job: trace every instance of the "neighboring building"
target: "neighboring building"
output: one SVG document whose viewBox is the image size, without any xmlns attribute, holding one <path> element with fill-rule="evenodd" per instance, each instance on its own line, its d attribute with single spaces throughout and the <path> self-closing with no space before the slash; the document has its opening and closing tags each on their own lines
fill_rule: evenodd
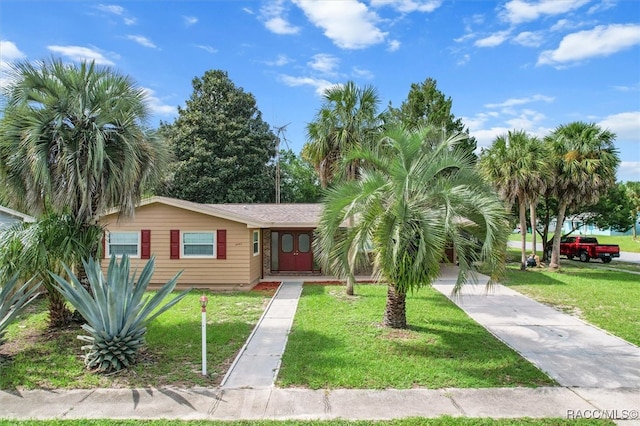
<svg viewBox="0 0 640 426">
<path fill-rule="evenodd" d="M 590 235 L 617 236 L 632 235 L 632 231 L 631 229 L 625 232 L 620 232 L 609 229 L 602 229 L 592 224 L 585 224 L 588 213 L 586 214 L 575 215 L 565 218 L 562 229 L 563 235 L 575 229 L 574 233 L 578 235 Z M 640 234 L 640 217 L 638 217 L 635 224 L 637 234 Z M 556 223 L 554 219 L 550 224 L 550 230 L 555 229 Z"/>
<path fill-rule="evenodd" d="M 279 275 L 319 275 L 321 271 L 314 260 L 312 248 L 313 231 L 317 224 L 322 210 L 322 204 L 202 204 L 164 197 L 154 197 L 142 202 L 136 209 L 134 218 L 117 220 L 117 211 L 112 211 L 102 216 L 100 222 L 106 229 L 104 244 L 105 257 L 103 267 L 107 266 L 111 254 L 121 255 L 126 253 L 131 257 L 133 266 L 144 264 L 151 256 L 155 256 L 155 272 L 151 284 L 160 286 L 174 276 L 178 271 L 183 270 L 179 283 L 179 287 L 205 287 L 219 289 L 249 289 L 261 279 Z"/>
<path fill-rule="evenodd" d="M 0 206 L 0 230 L 15 223 L 24 222 L 35 222 L 35 218 L 3 206 Z"/>
</svg>

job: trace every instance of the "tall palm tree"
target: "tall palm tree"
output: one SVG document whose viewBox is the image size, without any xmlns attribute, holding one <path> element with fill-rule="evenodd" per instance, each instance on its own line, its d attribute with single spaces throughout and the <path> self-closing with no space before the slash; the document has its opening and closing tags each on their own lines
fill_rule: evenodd
<svg viewBox="0 0 640 426">
<path fill-rule="evenodd" d="M 46 207 L 55 212 L 67 211 L 80 228 L 87 230 L 97 222 L 99 214 L 109 207 L 118 207 L 122 215 L 132 215 L 136 204 L 140 199 L 144 186 L 158 179 L 166 160 L 166 148 L 146 127 L 148 112 L 144 90 L 135 86 L 132 79 L 108 68 L 97 67 L 93 62 L 70 66 L 58 60 L 34 64 L 26 62 L 16 64 L 12 70 L 12 77 L 5 91 L 6 104 L 0 128 L 0 174 L 4 183 L 0 191 L 10 204 L 34 215 L 40 214 Z M 88 252 L 93 256 L 97 254 L 100 244 L 98 239 L 92 242 Z"/>
<path fill-rule="evenodd" d="M 314 245 L 316 255 L 323 267 L 341 277 L 352 276 L 358 265 L 370 250 L 376 281 L 388 283 L 388 291 L 383 325 L 394 328 L 406 328 L 405 298 L 408 292 L 430 285 L 440 275 L 440 263 L 445 259 L 445 250 L 452 244 L 456 251 L 459 264 L 459 274 L 455 291 L 459 290 L 476 266 L 476 261 L 486 261 L 487 268 L 495 279 L 502 272 L 508 232 L 507 214 L 504 205 L 477 172 L 468 153 L 450 148 L 460 141 L 454 138 L 444 141 L 433 149 L 430 135 L 441 133 L 431 128 L 410 131 L 400 128 L 386 129 L 378 146 L 366 146 L 349 154 L 345 161 L 363 160 L 359 179 L 340 183 L 328 190 Z M 346 226 L 352 219 L 353 226 Z"/>
<path fill-rule="evenodd" d="M 533 254 L 536 250 L 535 236 L 536 228 L 535 207 L 540 195 L 544 191 L 549 168 L 545 146 L 536 138 L 529 135 L 524 130 L 514 131 L 499 136 L 494 140 L 490 148 L 483 151 L 478 164 L 481 172 L 494 186 L 502 198 L 510 204 L 517 203 L 521 233 L 521 270 L 526 269 L 526 228 L 526 212 L 527 204 L 530 205 L 533 240 Z"/>
<path fill-rule="evenodd" d="M 616 170 L 620 161 L 617 150 L 614 145 L 615 134 L 607 130 L 602 129 L 594 123 L 573 122 L 558 127 L 545 139 L 549 146 L 553 168 L 552 173 L 554 194 L 559 201 L 559 205 L 551 257 L 549 267 L 553 269 L 559 269 L 559 254 L 561 233 L 567 207 L 575 209 L 597 203 L 599 197 L 615 184 Z"/>
<path fill-rule="evenodd" d="M 354 161 L 347 164 L 345 169 L 340 168 L 341 160 L 350 150 L 362 146 L 370 141 L 378 131 L 382 122 L 378 110 L 380 100 L 377 91 L 373 86 L 357 87 L 353 81 L 349 81 L 344 85 L 334 86 L 326 90 L 323 97 L 323 104 L 316 114 L 314 121 L 307 125 L 307 131 L 308 141 L 303 148 L 302 155 L 313 164 L 318 174 L 322 187 L 325 188 L 337 178 L 353 179 L 357 177 L 358 169 L 358 162 Z"/>
</svg>

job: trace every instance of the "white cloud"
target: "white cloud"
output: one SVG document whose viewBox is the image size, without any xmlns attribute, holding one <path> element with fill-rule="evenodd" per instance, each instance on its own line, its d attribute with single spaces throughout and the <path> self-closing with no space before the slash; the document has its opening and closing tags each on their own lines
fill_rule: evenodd
<svg viewBox="0 0 640 426">
<path fill-rule="evenodd" d="M 338 57 L 332 56 L 334 55 L 320 53 L 313 56 L 311 61 L 307 63 L 311 68 L 322 73 L 329 74 L 335 73 L 337 67 L 340 61 Z"/>
<path fill-rule="evenodd" d="M 375 7 L 389 6 L 403 13 L 420 12 L 431 12 L 438 8 L 442 4 L 442 0 L 371 0 L 371 5 Z"/>
<path fill-rule="evenodd" d="M 387 51 L 392 52 L 398 51 L 402 43 L 398 40 L 390 40 L 388 43 Z"/>
<path fill-rule="evenodd" d="M 618 91 L 625 92 L 631 92 L 640 91 L 640 83 L 636 83 L 636 84 L 628 86 L 613 86 L 613 89 Z"/>
<path fill-rule="evenodd" d="M 183 20 L 186 26 L 190 26 L 195 24 L 198 22 L 198 18 L 193 16 L 183 16 Z"/>
<path fill-rule="evenodd" d="M 634 181 L 640 181 L 640 162 L 625 161 L 621 161 L 617 171 L 617 180 L 621 182 Z"/>
<path fill-rule="evenodd" d="M 456 61 L 456 65 L 461 66 L 467 64 L 470 60 L 470 56 L 469 54 L 465 54 Z"/>
<path fill-rule="evenodd" d="M 528 47 L 539 47 L 542 43 L 544 39 L 542 33 L 538 32 L 532 32 L 527 31 L 519 33 L 516 37 L 513 38 L 513 42 L 520 45 Z"/>
<path fill-rule="evenodd" d="M 9 67 L 9 64 L 26 58 L 26 55 L 21 51 L 19 49 L 16 44 L 10 41 L 6 40 L 0 40 L 0 68 L 5 69 Z"/>
<path fill-rule="evenodd" d="M 374 12 L 369 11 L 366 5 L 356 0 L 326 1 L 327 2 L 317 1 L 293 0 L 296 5 L 302 9 L 309 20 L 316 26 L 323 29 L 325 36 L 332 40 L 335 45 L 344 49 L 363 49 L 383 42 L 387 34 L 379 29 L 376 25 L 380 19 Z"/>
<path fill-rule="evenodd" d="M 601 128 L 610 130 L 616 134 L 616 139 L 618 140 L 633 141 L 640 144 L 640 115 L 640 111 L 633 111 L 631 112 L 626 112 L 610 115 L 597 123 Z M 638 147 L 640 150 L 640 145 Z"/>
<path fill-rule="evenodd" d="M 617 1 L 615 0 L 602 0 L 601 2 L 589 8 L 587 12 L 588 14 L 592 14 L 604 11 L 612 8 L 616 6 Z"/>
<path fill-rule="evenodd" d="M 163 103 L 161 99 L 155 96 L 155 91 L 151 89 L 147 88 L 142 88 L 145 97 L 148 105 L 152 113 L 163 116 L 173 116 L 177 115 L 177 107 L 169 105 Z"/>
<path fill-rule="evenodd" d="M 539 94 L 537 94 L 532 96 L 521 98 L 510 98 L 500 103 L 488 104 L 485 105 L 486 108 L 494 109 L 495 108 L 503 108 L 512 107 L 518 105 L 522 105 L 534 102 L 542 101 L 548 103 L 553 102 L 556 98 Z"/>
<path fill-rule="evenodd" d="M 372 80 L 375 76 L 374 73 L 369 70 L 361 69 L 357 67 L 353 67 L 352 70 L 353 75 L 359 78 L 363 78 L 368 80 Z"/>
<path fill-rule="evenodd" d="M 100 11 L 104 12 L 121 17 L 122 17 L 124 23 L 129 26 L 136 24 L 136 19 L 129 16 L 125 16 L 126 11 L 123 7 L 116 5 L 111 5 L 99 4 L 95 7 Z"/>
<path fill-rule="evenodd" d="M 252 15 L 254 15 L 253 9 L 252 11 L 251 9 L 247 7 L 243 7 L 242 10 L 246 13 Z"/>
<path fill-rule="evenodd" d="M 478 47 L 494 47 L 499 45 L 503 43 L 507 39 L 511 32 L 507 30 L 498 32 L 497 32 L 487 37 L 481 39 L 475 40 L 477 41 L 473 44 Z"/>
<path fill-rule="evenodd" d="M 156 48 L 156 45 L 150 40 L 146 37 L 139 35 L 127 35 L 127 39 L 134 41 L 139 44 L 145 47 L 154 48 Z"/>
<path fill-rule="evenodd" d="M 287 55 L 283 54 L 279 54 L 276 59 L 277 60 L 271 61 L 267 61 L 266 64 L 270 66 L 283 66 L 293 61 Z"/>
<path fill-rule="evenodd" d="M 543 51 L 539 56 L 537 64 L 542 65 L 546 64 L 553 65 L 564 64 L 579 61 L 593 57 L 602 56 L 608 56 L 619 51 L 629 48 L 640 43 L 640 25 L 636 24 L 613 24 L 606 26 L 602 25 L 598 26 L 591 30 L 582 31 L 570 34 L 564 37 L 557 49 Z"/>
<path fill-rule="evenodd" d="M 548 15 L 550 16 L 562 14 L 575 10 L 590 2 L 592 0 L 541 0 L 537 1 L 517 0 L 511 0 L 506 3 L 503 9 L 500 13 L 501 18 L 513 24 L 518 24 L 533 21 L 543 16 Z"/>
<path fill-rule="evenodd" d="M 300 27 L 295 26 L 288 22 L 286 15 L 286 11 L 283 0 L 274 0 L 262 7 L 260 11 L 262 19 L 266 28 L 270 31 L 277 34 L 286 35 L 298 34 L 300 31 Z"/>
<path fill-rule="evenodd" d="M 123 15 L 124 11 L 125 11 L 123 7 L 116 5 L 110 5 L 100 4 L 95 7 L 98 9 L 105 12 L 117 15 Z"/>
<path fill-rule="evenodd" d="M 280 75 L 280 78 L 283 83 L 290 87 L 309 86 L 315 88 L 315 91 L 318 96 L 322 96 L 327 88 L 336 86 L 336 84 L 323 79 L 318 79 L 307 77 L 297 77 L 286 75 Z"/>
<path fill-rule="evenodd" d="M 105 57 L 103 54 L 96 50 L 85 47 L 77 46 L 65 46 L 51 45 L 46 47 L 51 51 L 67 57 L 74 61 L 93 61 L 99 65 L 115 66 L 115 63 Z"/>
<path fill-rule="evenodd" d="M 208 45 L 196 45 L 196 47 L 205 51 L 212 54 L 218 52 L 218 49 Z"/>
</svg>

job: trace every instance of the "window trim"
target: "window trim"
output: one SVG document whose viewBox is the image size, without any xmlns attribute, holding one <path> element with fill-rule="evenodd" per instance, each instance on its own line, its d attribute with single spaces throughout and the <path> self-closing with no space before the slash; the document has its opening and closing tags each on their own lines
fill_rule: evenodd
<svg viewBox="0 0 640 426">
<path fill-rule="evenodd" d="M 217 259 L 217 230 L 192 230 L 184 231 L 180 230 L 180 259 Z M 210 234 L 213 236 L 212 249 L 212 255 L 195 255 L 185 254 L 184 251 L 185 244 L 184 241 L 184 234 Z M 190 245 L 196 245 L 194 244 L 187 244 Z M 204 243 L 199 245 L 205 245 Z"/>
<path fill-rule="evenodd" d="M 258 256 L 260 253 L 260 230 L 253 230 L 252 235 L 252 250 L 253 256 Z M 257 240 L 256 238 L 257 235 Z"/>
<path fill-rule="evenodd" d="M 136 251 L 136 255 L 129 255 L 129 258 L 141 258 L 141 231 L 109 231 L 107 234 L 105 247 L 106 249 L 106 257 L 109 258 L 112 256 L 111 249 L 111 234 L 134 234 L 137 236 Z M 116 254 L 116 258 L 121 258 L 124 256 L 121 254 Z M 132 244 L 124 244 L 127 245 L 134 245 Z"/>
</svg>

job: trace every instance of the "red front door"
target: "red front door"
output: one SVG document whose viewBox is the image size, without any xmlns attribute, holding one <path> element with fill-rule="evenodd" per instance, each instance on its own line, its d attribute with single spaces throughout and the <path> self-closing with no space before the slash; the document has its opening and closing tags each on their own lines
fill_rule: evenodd
<svg viewBox="0 0 640 426">
<path fill-rule="evenodd" d="M 281 231 L 279 237 L 279 271 L 312 271 L 313 267 L 312 249 L 311 246 L 312 235 L 310 231 Z"/>
</svg>

